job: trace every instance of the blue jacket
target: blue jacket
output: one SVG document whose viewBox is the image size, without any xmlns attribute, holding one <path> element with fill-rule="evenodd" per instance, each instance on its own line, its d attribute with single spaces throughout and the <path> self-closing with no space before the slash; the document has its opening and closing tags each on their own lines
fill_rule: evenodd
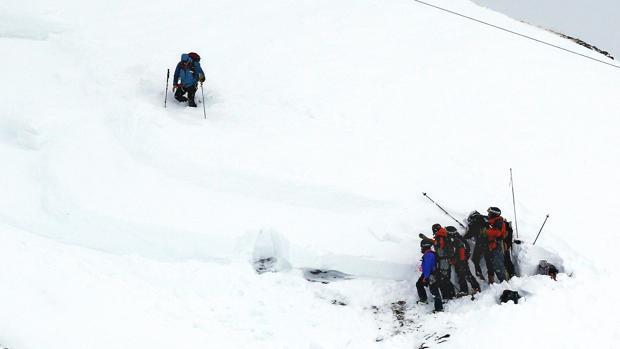
<svg viewBox="0 0 620 349">
<path fill-rule="evenodd" d="M 422 258 L 422 269 L 423 277 L 428 280 L 431 274 L 435 271 L 436 267 L 436 256 L 434 252 L 430 250 L 429 250 L 424 253 L 424 254 Z"/>
<path fill-rule="evenodd" d="M 180 78 L 180 84 L 185 87 L 197 86 L 199 74 L 204 74 L 203 70 L 198 62 L 194 62 L 188 54 L 182 54 L 181 60 L 177 65 L 174 73 L 173 84 L 178 83 Z M 189 67 L 186 67 L 182 64 L 185 62 L 190 62 Z"/>
</svg>

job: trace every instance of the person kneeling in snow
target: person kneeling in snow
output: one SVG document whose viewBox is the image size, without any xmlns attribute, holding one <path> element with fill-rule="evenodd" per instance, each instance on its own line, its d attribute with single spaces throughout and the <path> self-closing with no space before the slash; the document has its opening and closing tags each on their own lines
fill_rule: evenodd
<svg viewBox="0 0 620 349">
<path fill-rule="evenodd" d="M 434 302 L 435 312 L 443 311 L 442 299 L 439 290 L 437 280 L 435 276 L 436 268 L 436 255 L 431 249 L 433 243 L 428 240 L 423 239 L 420 244 L 423 255 L 422 260 L 422 274 L 416 283 L 416 286 L 419 297 L 419 303 L 428 303 L 428 299 L 425 286 L 429 287 L 431 293 L 434 297 Z"/>
<path fill-rule="evenodd" d="M 198 82 L 202 84 L 205 80 L 204 73 L 199 63 L 200 57 L 193 52 L 189 54 L 181 54 L 181 60 L 177 65 L 174 73 L 173 84 L 173 91 L 175 91 L 175 98 L 180 102 L 188 101 L 188 106 L 193 107 L 197 106 L 194 100 Z M 188 97 L 184 97 L 186 93 Z"/>
</svg>

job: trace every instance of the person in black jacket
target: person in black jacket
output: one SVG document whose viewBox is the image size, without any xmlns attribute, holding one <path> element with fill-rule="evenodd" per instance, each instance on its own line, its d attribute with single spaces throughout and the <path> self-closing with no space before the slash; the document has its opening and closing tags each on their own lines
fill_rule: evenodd
<svg viewBox="0 0 620 349">
<path fill-rule="evenodd" d="M 487 217 L 474 210 L 468 217 L 467 220 L 468 225 L 466 234 L 462 237 L 466 239 L 473 239 L 475 243 L 474 250 L 472 256 L 472 261 L 474 264 L 476 276 L 482 280 L 485 280 L 480 263 L 483 257 L 490 275 L 492 272 L 492 265 L 488 247 L 488 241 L 486 235 Z"/>
</svg>

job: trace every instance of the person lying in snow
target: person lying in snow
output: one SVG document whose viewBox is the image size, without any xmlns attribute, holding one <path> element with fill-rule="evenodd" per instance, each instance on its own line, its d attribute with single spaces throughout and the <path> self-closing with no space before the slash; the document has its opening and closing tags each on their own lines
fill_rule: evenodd
<svg viewBox="0 0 620 349">
<path fill-rule="evenodd" d="M 418 303 L 428 304 L 428 297 L 425 289 L 425 285 L 429 287 L 431 293 L 434 297 L 434 311 L 437 312 L 443 311 L 443 307 L 441 295 L 439 289 L 436 275 L 437 271 L 436 254 L 430 249 L 433 245 L 432 242 L 423 238 L 420 244 L 422 254 L 423 253 L 421 270 L 422 274 L 416 283 L 416 287 L 419 298 Z"/>
<path fill-rule="evenodd" d="M 191 107 L 196 107 L 195 98 L 195 94 L 197 90 L 197 85 L 199 81 L 202 84 L 205 80 L 204 73 L 200 65 L 200 56 L 192 51 L 190 54 L 181 54 L 181 60 L 177 65 L 174 73 L 173 82 L 173 91 L 175 91 L 175 99 L 180 102 L 184 102 L 188 101 L 188 105 Z M 188 97 L 184 97 L 186 93 Z"/>
</svg>

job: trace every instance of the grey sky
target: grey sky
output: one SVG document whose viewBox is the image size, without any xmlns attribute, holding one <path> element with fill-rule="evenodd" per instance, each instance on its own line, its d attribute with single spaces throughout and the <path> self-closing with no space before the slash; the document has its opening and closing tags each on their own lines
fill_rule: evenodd
<svg viewBox="0 0 620 349">
<path fill-rule="evenodd" d="M 610 53 L 616 60 L 620 60 L 620 0 L 472 0 L 481 5 L 506 14 L 518 20 L 522 20 L 542 27 L 549 28 L 567 35 L 578 38 Z"/>
</svg>

